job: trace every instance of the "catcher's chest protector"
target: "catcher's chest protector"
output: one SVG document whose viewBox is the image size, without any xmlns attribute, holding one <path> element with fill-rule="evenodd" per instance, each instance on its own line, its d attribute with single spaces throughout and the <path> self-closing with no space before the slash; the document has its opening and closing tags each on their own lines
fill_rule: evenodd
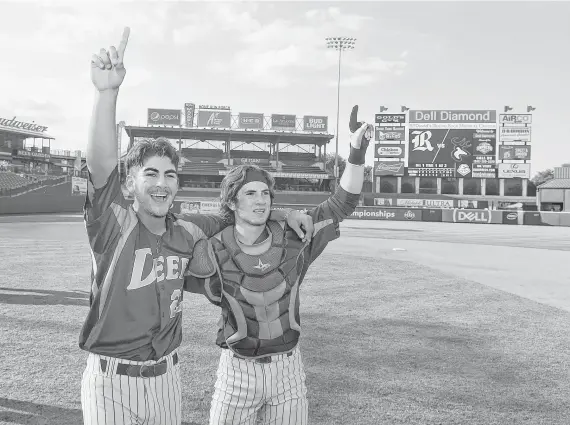
<svg viewBox="0 0 570 425">
<path fill-rule="evenodd" d="M 290 351 L 296 346 L 300 334 L 299 303 L 299 276 L 302 270 L 304 245 L 293 232 L 289 238 L 280 223 L 269 221 L 268 226 L 273 238 L 270 249 L 261 255 L 250 255 L 243 252 L 236 241 L 233 226 L 228 227 L 211 241 L 219 264 L 222 277 L 223 330 L 226 343 L 231 350 L 244 357 L 260 357 Z"/>
</svg>

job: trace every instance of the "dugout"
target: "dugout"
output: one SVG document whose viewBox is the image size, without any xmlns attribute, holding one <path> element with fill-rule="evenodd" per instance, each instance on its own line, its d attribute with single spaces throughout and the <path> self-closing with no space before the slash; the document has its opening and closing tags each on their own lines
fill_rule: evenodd
<svg viewBox="0 0 570 425">
<path fill-rule="evenodd" d="M 537 202 L 540 206 L 540 211 L 570 212 L 570 166 L 565 166 L 561 167 L 555 167 L 553 179 L 539 186 L 537 190 Z"/>
</svg>

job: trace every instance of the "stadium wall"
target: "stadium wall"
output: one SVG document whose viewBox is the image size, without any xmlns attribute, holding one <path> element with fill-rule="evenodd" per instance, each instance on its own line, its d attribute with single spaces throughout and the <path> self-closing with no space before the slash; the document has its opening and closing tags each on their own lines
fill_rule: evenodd
<svg viewBox="0 0 570 425">
<path fill-rule="evenodd" d="M 442 222 L 457 223 L 523 225 L 561 226 L 570 227 L 570 212 L 507 211 L 499 210 L 451 208 L 446 209 L 432 208 L 389 208 L 363 205 L 357 207 L 350 219 L 361 220 L 406 221 Z M 5 197 L 0 198 L 0 214 L 28 214 L 81 213 L 84 202 L 84 196 L 71 196 L 71 182 L 60 185 L 38 190 L 11 198 Z M 317 199 L 314 195 L 308 197 L 301 195 L 292 198 L 296 202 L 286 202 L 289 198 L 280 198 L 278 193 L 275 204 L 275 208 L 285 208 L 308 209 L 327 198 L 327 194 Z M 173 212 L 180 212 L 180 205 L 188 200 L 181 199 L 174 202 Z"/>
</svg>

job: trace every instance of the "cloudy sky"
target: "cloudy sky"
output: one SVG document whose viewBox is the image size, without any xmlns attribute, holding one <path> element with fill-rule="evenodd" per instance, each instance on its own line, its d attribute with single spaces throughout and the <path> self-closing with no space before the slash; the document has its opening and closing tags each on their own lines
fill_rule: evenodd
<svg viewBox="0 0 570 425">
<path fill-rule="evenodd" d="M 131 35 L 125 56 L 127 75 L 119 98 L 118 117 L 129 125 L 145 125 L 147 107 L 182 109 L 185 102 L 231 106 L 233 111 L 329 116 L 329 128 L 334 133 L 336 126 L 337 53 L 326 48 L 326 36 L 357 37 L 356 49 L 343 55 L 340 111 L 341 156 L 348 156 L 347 132 L 348 118 L 352 105 L 360 104 L 361 118 L 372 121 L 381 104 L 396 114 L 404 104 L 412 109 L 502 109 L 505 104 L 514 107 L 514 112 L 525 113 L 527 104 L 537 107 L 533 114 L 533 172 L 570 161 L 568 126 L 570 90 L 570 3 L 566 2 L 201 2 L 29 2 L 0 2 L 0 116 L 35 122 L 49 127 L 48 133 L 56 138 L 51 148 L 84 150 L 94 92 L 89 77 L 90 55 L 119 42 L 124 26 L 131 26 Z M 367 163 L 372 164 L 373 152 L 369 152 Z"/>
</svg>

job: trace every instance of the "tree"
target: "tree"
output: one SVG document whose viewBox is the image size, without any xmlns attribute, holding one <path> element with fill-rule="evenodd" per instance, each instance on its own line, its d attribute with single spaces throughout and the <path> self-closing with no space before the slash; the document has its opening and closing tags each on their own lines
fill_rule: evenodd
<svg viewBox="0 0 570 425">
<path fill-rule="evenodd" d="M 334 175 L 335 154 L 333 153 L 327 153 L 325 157 L 325 167 L 326 171 L 327 171 L 333 175 Z M 343 157 L 339 155 L 338 159 L 339 173 L 339 178 L 343 173 L 346 166 L 346 161 Z"/>
<path fill-rule="evenodd" d="M 553 169 L 546 169 L 546 170 L 538 172 L 531 180 L 534 184 L 537 187 L 546 182 L 553 179 L 554 177 L 554 173 Z"/>
</svg>

